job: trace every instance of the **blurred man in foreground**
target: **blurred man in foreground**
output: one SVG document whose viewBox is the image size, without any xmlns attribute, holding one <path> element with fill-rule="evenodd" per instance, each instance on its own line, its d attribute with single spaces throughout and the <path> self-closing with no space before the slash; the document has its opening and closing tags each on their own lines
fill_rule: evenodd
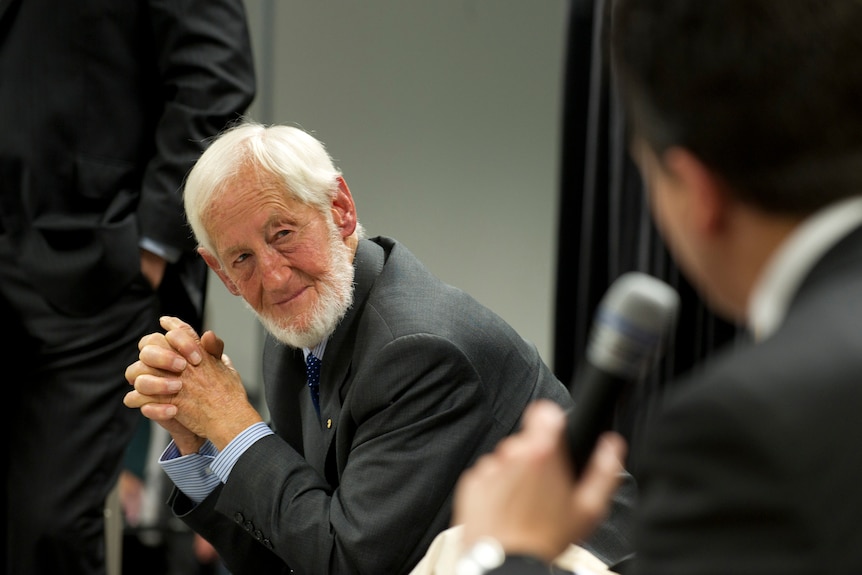
<svg viewBox="0 0 862 575">
<path fill-rule="evenodd" d="M 858 526 L 862 464 L 854 455 L 862 423 L 862 187 L 862 2 L 843 0 L 622 0 L 615 2 L 613 44 L 615 71 L 633 127 L 632 150 L 647 183 L 653 216 L 676 261 L 716 311 L 747 326 L 754 341 L 720 354 L 686 379 L 675 383 L 648 424 L 642 444 L 636 444 L 643 466 L 634 569 L 637 574 L 754 573 L 853 573 L 862 571 L 862 531 Z M 604 443 L 583 482 L 577 483 L 566 465 L 560 410 L 545 403 L 526 419 L 526 428 L 465 474 L 457 492 L 455 522 L 464 523 L 467 539 L 497 550 L 488 566 L 504 561 L 503 552 L 529 556 L 507 559 L 494 573 L 544 573 L 544 565 L 565 542 L 584 536 L 602 509 L 614 457 L 622 453 L 618 438 Z M 537 502 L 551 496 L 567 513 Z M 542 525 L 544 537 L 535 539 L 536 525 Z M 536 502 L 510 506 L 509 501 Z"/>
</svg>

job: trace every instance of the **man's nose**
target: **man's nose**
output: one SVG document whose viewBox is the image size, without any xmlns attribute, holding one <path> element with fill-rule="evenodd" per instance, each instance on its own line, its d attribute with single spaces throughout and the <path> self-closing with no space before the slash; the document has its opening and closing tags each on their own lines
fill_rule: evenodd
<svg viewBox="0 0 862 575">
<path fill-rule="evenodd" d="M 259 271 L 264 289 L 277 289 L 283 286 L 289 279 L 292 272 L 292 268 L 289 261 L 280 254 L 273 251 L 267 251 L 259 260 L 260 269 Z"/>
</svg>

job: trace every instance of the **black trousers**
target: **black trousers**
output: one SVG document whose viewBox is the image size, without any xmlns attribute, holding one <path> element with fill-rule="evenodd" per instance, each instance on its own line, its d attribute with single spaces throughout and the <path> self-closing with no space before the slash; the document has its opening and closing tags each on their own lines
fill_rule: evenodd
<svg viewBox="0 0 862 575">
<path fill-rule="evenodd" d="M 124 452 L 141 417 L 138 411 L 124 407 L 122 400 L 130 388 L 124 377 L 125 368 L 137 359 L 137 343 L 143 335 L 159 329 L 158 318 L 165 310 L 158 293 L 153 291 L 142 275 L 126 289 L 119 298 L 88 317 L 68 317 L 53 309 L 32 287 L 15 264 L 7 244 L 0 235 L 0 311 L 8 344 L 0 347 L 4 372 L 4 410 L 12 432 L 4 448 L 3 463 L 4 493 L 3 504 L 7 575 L 105 575 L 104 503 L 122 468 Z M 168 274 L 165 280 L 166 288 L 177 280 Z"/>
</svg>

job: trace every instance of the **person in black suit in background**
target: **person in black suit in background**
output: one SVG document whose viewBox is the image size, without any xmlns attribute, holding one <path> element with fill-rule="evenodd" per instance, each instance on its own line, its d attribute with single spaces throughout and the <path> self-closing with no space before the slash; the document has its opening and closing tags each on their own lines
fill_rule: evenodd
<svg viewBox="0 0 862 575">
<path fill-rule="evenodd" d="M 862 463 L 855 455 L 862 426 L 862 152 L 862 2 L 842 0 L 618 0 L 613 19 L 613 56 L 621 93 L 632 121 L 632 152 L 646 180 L 652 213 L 674 258 L 714 310 L 747 326 L 751 341 L 736 343 L 672 385 L 632 448 L 640 452 L 640 494 L 634 560 L 626 569 L 638 574 L 790 574 L 862 572 L 862 532 L 858 524 Z M 576 483 L 568 466 L 562 436 L 564 417 L 556 407 L 542 404 L 529 412 L 523 433 L 501 443 L 496 452 L 464 474 L 458 489 L 455 520 L 465 523 L 467 539 L 479 541 L 503 562 L 503 552 L 522 554 L 508 559 L 492 573 L 545 573 L 545 564 L 566 542 L 583 536 L 601 512 L 620 449 L 619 439 L 603 445 L 593 467 Z"/>
<path fill-rule="evenodd" d="M 182 180 L 211 137 L 244 112 L 254 96 L 254 69 L 242 0 L 113 1 L 6 0 L 0 3 L 0 290 L 6 340 L 1 354 L 5 365 L 17 367 L 5 393 L 6 420 L 13 432 L 3 453 L 5 553 L 6 574 L 105 574 L 104 507 L 106 496 L 117 481 L 126 447 L 140 417 L 121 405 L 127 387 L 122 370 L 135 358 L 135 341 L 158 326 L 158 316 L 170 310 L 201 320 L 207 273 L 184 217 L 181 199 Z"/>
</svg>

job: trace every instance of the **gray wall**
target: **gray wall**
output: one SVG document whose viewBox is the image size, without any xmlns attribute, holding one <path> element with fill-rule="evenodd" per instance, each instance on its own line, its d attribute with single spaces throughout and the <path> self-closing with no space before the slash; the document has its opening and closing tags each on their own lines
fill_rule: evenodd
<svg viewBox="0 0 862 575">
<path fill-rule="evenodd" d="M 323 141 L 341 169 L 357 203 L 359 217 L 369 235 L 389 235 L 402 241 L 442 279 L 465 290 L 511 323 L 525 337 L 535 343 L 548 363 L 552 362 L 552 307 L 555 252 L 559 135 L 566 6 L 564 0 L 369 0 L 351 2 L 344 0 L 246 0 L 256 54 L 260 93 L 249 115 L 264 123 L 287 123 L 306 128 Z M 208 325 L 226 340 L 226 350 L 252 389 L 259 385 L 260 328 L 238 299 L 231 297 L 213 274 L 208 297 Z"/>
</svg>

